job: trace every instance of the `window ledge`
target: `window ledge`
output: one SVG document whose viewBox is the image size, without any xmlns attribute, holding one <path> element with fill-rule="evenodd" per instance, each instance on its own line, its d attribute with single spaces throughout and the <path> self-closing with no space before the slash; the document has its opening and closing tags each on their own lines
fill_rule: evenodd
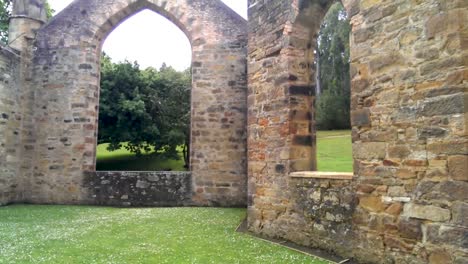
<svg viewBox="0 0 468 264">
<path fill-rule="evenodd" d="M 347 180 L 352 180 L 354 175 L 353 173 L 337 172 L 329 172 L 309 171 L 304 171 L 300 172 L 296 172 L 290 173 L 290 177 L 295 178 L 305 178 L 324 179 Z"/>
</svg>

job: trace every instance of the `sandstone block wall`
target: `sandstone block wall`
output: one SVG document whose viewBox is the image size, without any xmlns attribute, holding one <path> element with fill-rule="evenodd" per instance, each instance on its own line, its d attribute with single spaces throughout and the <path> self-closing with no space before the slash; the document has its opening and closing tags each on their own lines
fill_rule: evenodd
<svg viewBox="0 0 468 264">
<path fill-rule="evenodd" d="M 194 200 L 201 204 L 208 204 L 222 206 L 245 206 L 247 194 L 247 148 L 246 133 L 247 100 L 246 56 L 247 41 L 243 36 L 239 39 L 229 40 L 214 47 L 203 47 L 193 57 L 193 73 L 191 135 L 191 171 L 193 176 Z M 239 34 L 235 31 L 228 34 Z M 229 28 L 228 24 L 224 27 Z"/>
<path fill-rule="evenodd" d="M 290 172 L 315 169 L 313 120 L 314 80 L 307 76 L 314 73 L 312 54 L 320 22 L 332 1 L 270 1 L 250 0 L 249 5 L 249 112 L 248 116 L 249 172 L 249 228 L 254 232 L 287 239 L 306 245 L 318 246 L 364 262 L 379 263 L 464 263 L 468 261 L 467 242 L 467 222 L 459 219 L 466 219 L 468 162 L 467 44 L 466 46 L 468 7 L 465 1 L 389 1 L 355 0 L 343 1 L 352 22 L 351 47 L 352 107 L 354 179 L 348 182 L 329 180 L 309 179 L 301 181 L 289 177 Z"/>
<path fill-rule="evenodd" d="M 99 101 L 99 75 L 101 47 L 104 40 L 110 32 L 128 17 L 144 9 L 150 9 L 174 22 L 187 36 L 192 46 L 193 77 L 192 98 L 192 128 L 191 165 L 194 200 L 201 205 L 245 205 L 247 175 L 246 170 L 246 66 L 247 22 L 219 1 L 189 0 L 178 1 L 140 0 L 92 0 L 88 1 L 75 1 L 38 31 L 35 42 L 35 51 L 33 61 L 34 68 L 31 88 L 34 92 L 34 133 L 36 140 L 34 147 L 36 153 L 34 175 L 28 185 L 27 198 L 28 202 L 75 203 L 85 200 L 90 190 L 83 187 L 84 172 L 95 171 L 95 159 Z"/>
<path fill-rule="evenodd" d="M 97 172 L 89 172 L 85 174 L 84 187 L 91 189 L 88 199 L 92 204 L 110 206 L 186 206 L 192 204 L 191 200 L 192 196 L 191 177 L 191 172 L 106 172 L 101 171 Z"/>
<path fill-rule="evenodd" d="M 351 47 L 351 109 L 354 167 L 354 178 L 350 180 L 292 178 L 290 172 L 315 170 L 314 93 L 314 47 L 321 20 L 333 1 L 319 0 L 249 0 L 248 90 L 246 95 L 246 23 L 217 1 L 185 0 L 174 2 L 151 0 L 78 0 L 38 31 L 31 54 L 24 53 L 21 67 L 17 55 L 2 48 L 0 57 L 0 204 L 17 201 L 39 203 L 88 203 L 118 205 L 155 205 L 154 198 L 164 201 L 156 205 L 186 205 L 189 195 L 194 205 L 242 205 L 246 196 L 246 167 L 248 162 L 248 224 L 251 231 L 333 251 L 341 255 L 372 263 L 468 263 L 468 97 L 467 70 L 468 4 L 462 0 L 404 0 L 388 1 L 366 0 L 342 0 L 352 22 Z M 191 40 L 193 51 L 192 140 L 191 182 L 188 174 L 132 173 L 94 172 L 99 94 L 99 59 L 102 42 L 112 29 L 127 17 L 147 7 L 165 16 L 181 28 Z"/>
<path fill-rule="evenodd" d="M 10 49 L 0 46 L 0 205 L 16 201 L 20 199 L 22 191 L 22 184 L 21 179 L 18 175 L 21 158 L 20 156 L 21 146 L 21 132 L 22 112 L 20 106 L 20 86 L 19 82 L 20 72 L 20 62 L 19 55 Z"/>
</svg>

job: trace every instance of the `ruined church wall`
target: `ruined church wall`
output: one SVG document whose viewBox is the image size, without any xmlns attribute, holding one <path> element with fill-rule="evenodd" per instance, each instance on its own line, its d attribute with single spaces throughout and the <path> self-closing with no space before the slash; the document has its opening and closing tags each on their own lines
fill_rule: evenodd
<svg viewBox="0 0 468 264">
<path fill-rule="evenodd" d="M 34 113 L 35 125 L 35 153 L 34 175 L 29 178 L 27 201 L 35 203 L 94 203 L 93 191 L 85 185 L 85 173 L 94 171 L 98 128 L 100 56 L 102 44 L 109 33 L 128 17 L 145 9 L 151 10 L 174 22 L 186 35 L 192 46 L 192 68 L 193 72 L 191 134 L 191 163 L 193 200 L 200 205 L 245 205 L 247 176 L 246 169 L 246 68 L 247 22 L 220 1 L 194 0 L 170 1 L 150 0 L 91 0 L 87 1 L 75 1 L 38 31 L 35 44 L 32 85 L 35 95 Z"/>
<path fill-rule="evenodd" d="M 468 9 L 466 1 L 382 1 L 359 0 L 343 1 L 352 22 L 351 49 L 352 106 L 354 176 L 353 180 L 334 180 L 290 177 L 289 172 L 305 170 L 296 161 L 314 157 L 299 145 L 314 144 L 314 138 L 297 137 L 298 133 L 311 133 L 301 125 L 313 115 L 313 109 L 305 107 L 313 95 L 302 92 L 307 86 L 297 84 L 298 74 L 308 66 L 296 62 L 307 55 L 304 47 L 310 46 L 295 35 L 301 35 L 301 28 L 296 25 L 301 9 L 309 3 L 326 6 L 325 1 L 271 1 L 249 0 L 249 112 L 248 116 L 249 174 L 249 230 L 260 234 L 286 239 L 305 245 L 324 248 L 366 263 L 466 263 L 468 258 L 468 230 L 466 221 L 468 209 L 468 131 L 467 50 L 466 46 Z M 299 105 L 304 112 L 296 111 Z"/>
<path fill-rule="evenodd" d="M 19 82 L 20 72 L 20 62 L 19 55 L 10 49 L 0 45 L 0 205 L 6 204 L 17 201 L 20 197 L 21 189 L 21 180 L 18 174 L 19 164 L 21 160 L 20 156 L 21 140 L 20 136 L 22 116 L 20 106 L 20 86 Z"/>
</svg>

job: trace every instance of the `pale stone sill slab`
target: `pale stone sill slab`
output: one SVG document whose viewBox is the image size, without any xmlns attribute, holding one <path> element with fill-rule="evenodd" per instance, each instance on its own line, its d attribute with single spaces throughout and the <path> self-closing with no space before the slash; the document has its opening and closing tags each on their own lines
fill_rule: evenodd
<svg viewBox="0 0 468 264">
<path fill-rule="evenodd" d="M 325 179 L 346 180 L 352 180 L 354 175 L 353 173 L 335 172 L 330 172 L 310 171 L 304 171 L 300 172 L 296 172 L 290 173 L 290 177 L 295 178 L 306 178 Z"/>
</svg>

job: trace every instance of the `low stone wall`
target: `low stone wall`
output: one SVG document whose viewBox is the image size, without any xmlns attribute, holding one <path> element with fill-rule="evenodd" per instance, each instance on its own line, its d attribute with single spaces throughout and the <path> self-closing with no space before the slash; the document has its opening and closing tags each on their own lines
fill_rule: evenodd
<svg viewBox="0 0 468 264">
<path fill-rule="evenodd" d="M 296 234 L 303 236 L 303 232 L 307 232 L 308 241 L 303 241 L 314 247 L 324 247 L 337 252 L 341 250 L 347 250 L 352 246 L 348 244 L 353 242 L 345 236 L 351 234 L 353 214 L 358 203 L 358 200 L 354 191 L 351 186 L 352 181 L 348 180 L 324 179 L 296 179 L 292 178 L 290 183 L 292 202 L 292 207 L 291 211 L 297 214 L 298 219 L 306 221 L 307 230 L 304 225 L 297 226 Z"/>
<path fill-rule="evenodd" d="M 20 132 L 22 116 L 19 104 L 20 93 L 20 89 L 18 80 L 19 76 L 19 56 L 9 49 L 0 46 L 0 205 L 16 201 L 20 192 L 20 179 L 18 175 L 20 148 L 21 139 Z"/>
<path fill-rule="evenodd" d="M 183 206 L 190 205 L 192 196 L 191 187 L 191 172 L 120 172 L 122 171 L 110 172 L 99 171 L 97 172 L 86 172 L 84 179 L 84 187 L 89 190 L 89 200 L 91 204 L 110 206 Z"/>
<path fill-rule="evenodd" d="M 353 248 L 352 244 L 356 242 L 354 235 L 352 220 L 358 203 L 358 199 L 352 187 L 352 180 L 330 179 L 317 179 L 294 177 L 290 177 L 288 181 L 289 206 L 280 213 L 273 204 L 269 210 L 264 210 L 261 217 L 255 214 L 255 210 L 249 210 L 250 231 L 271 237 L 285 239 L 303 245 L 329 250 L 345 256 L 349 248 Z M 260 221 L 255 219 L 263 219 Z"/>
</svg>

